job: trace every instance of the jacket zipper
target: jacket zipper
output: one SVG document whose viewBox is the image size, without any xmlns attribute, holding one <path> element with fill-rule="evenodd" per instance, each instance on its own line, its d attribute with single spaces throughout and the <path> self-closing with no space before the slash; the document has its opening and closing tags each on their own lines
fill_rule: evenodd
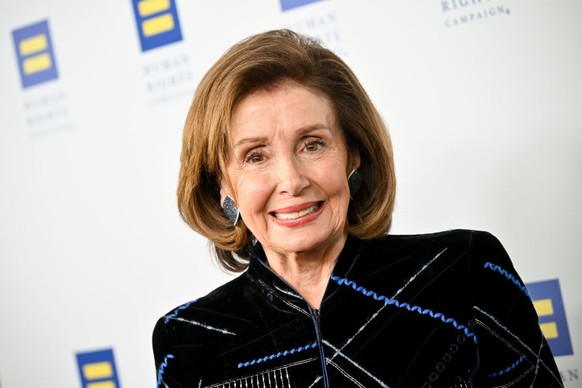
<svg viewBox="0 0 582 388">
<path fill-rule="evenodd" d="M 314 309 L 309 306 L 309 311 L 315 327 L 317 342 L 319 350 L 321 362 L 323 378 L 324 386 L 326 388 L 330 388 L 329 381 L 326 363 L 326 359 L 325 357 L 320 328 L 320 315 L 319 310 Z"/>
</svg>

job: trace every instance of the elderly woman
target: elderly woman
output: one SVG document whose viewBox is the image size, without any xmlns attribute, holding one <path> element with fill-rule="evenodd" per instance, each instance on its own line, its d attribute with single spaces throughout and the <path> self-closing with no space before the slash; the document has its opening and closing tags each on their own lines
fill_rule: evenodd
<svg viewBox="0 0 582 388">
<path fill-rule="evenodd" d="M 501 244 L 489 233 L 459 230 L 426 235 L 388 236 L 395 195 L 395 178 L 390 138 L 380 116 L 354 74 L 338 56 L 308 38 L 284 29 L 253 36 L 231 47 L 207 73 L 197 90 L 185 124 L 178 193 L 179 206 L 183 220 L 213 243 L 218 260 L 225 269 L 243 274 L 207 295 L 174 309 L 158 321 L 153 337 L 159 387 L 469 387 L 514 386 L 557 387 L 562 385 L 553 357 L 537 323 L 537 316 L 526 290 Z"/>
</svg>

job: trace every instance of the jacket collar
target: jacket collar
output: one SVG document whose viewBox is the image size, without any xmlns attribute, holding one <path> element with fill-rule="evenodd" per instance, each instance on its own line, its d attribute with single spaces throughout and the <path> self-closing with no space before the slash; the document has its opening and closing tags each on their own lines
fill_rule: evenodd
<svg viewBox="0 0 582 388">
<path fill-rule="evenodd" d="M 268 263 L 267 258 L 261 245 L 257 242 L 253 249 L 249 269 L 247 272 L 253 281 L 264 293 L 273 295 L 284 300 L 304 304 L 306 303 L 296 290 L 288 283 L 271 269 Z M 359 258 L 359 252 L 362 246 L 362 240 L 348 235 L 344 246 L 338 257 L 336 263 L 332 272 L 332 276 L 337 276 L 344 279 L 355 265 Z M 338 287 L 336 283 L 329 280 L 322 304 L 333 295 Z"/>
</svg>

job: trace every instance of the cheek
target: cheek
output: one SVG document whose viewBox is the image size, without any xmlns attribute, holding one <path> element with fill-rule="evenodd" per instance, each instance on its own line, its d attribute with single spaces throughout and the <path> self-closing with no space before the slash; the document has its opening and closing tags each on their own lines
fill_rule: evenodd
<svg viewBox="0 0 582 388">
<path fill-rule="evenodd" d="M 244 213 L 254 213 L 261 212 L 264 208 L 271 194 L 272 190 L 270 183 L 271 180 L 264 174 L 253 174 L 255 175 L 241 177 L 236 183 L 237 196 L 239 203 L 239 209 Z"/>
<path fill-rule="evenodd" d="M 335 198 L 336 206 L 342 210 L 346 210 L 349 205 L 350 197 L 349 191 L 349 187 L 347 181 L 343 181 L 335 180 L 333 183 L 334 191 L 332 195 Z"/>
<path fill-rule="evenodd" d="M 325 168 L 318 169 L 317 177 L 316 180 L 325 191 L 327 191 L 330 196 L 339 197 L 347 196 L 349 199 L 349 188 L 345 171 L 345 164 L 343 160 L 339 160 Z"/>
</svg>

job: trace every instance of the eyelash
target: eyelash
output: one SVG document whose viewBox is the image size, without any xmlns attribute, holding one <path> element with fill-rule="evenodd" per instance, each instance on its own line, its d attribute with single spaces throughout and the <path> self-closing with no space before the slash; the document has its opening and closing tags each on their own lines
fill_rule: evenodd
<svg viewBox="0 0 582 388">
<path fill-rule="evenodd" d="M 243 162 L 253 164 L 262 161 L 263 156 L 262 152 L 261 152 L 257 150 L 251 150 L 245 157 Z M 257 161 L 258 160 L 253 161 L 254 158 L 256 158 L 259 157 L 262 159 Z"/>
<path fill-rule="evenodd" d="M 305 149 L 314 145 L 316 145 L 317 146 L 317 150 L 319 150 L 326 145 L 325 141 L 324 141 L 320 139 L 315 139 L 311 140 L 305 141 L 304 146 Z"/>
<path fill-rule="evenodd" d="M 322 148 L 326 146 L 326 142 L 320 139 L 311 139 L 303 142 L 303 149 L 309 152 L 317 152 Z M 255 149 L 250 151 L 245 155 L 244 159 L 244 163 L 249 164 L 254 164 L 259 163 L 263 160 L 264 156 L 260 150 Z M 314 150 L 308 150 L 308 148 L 315 146 L 318 148 Z"/>
</svg>

